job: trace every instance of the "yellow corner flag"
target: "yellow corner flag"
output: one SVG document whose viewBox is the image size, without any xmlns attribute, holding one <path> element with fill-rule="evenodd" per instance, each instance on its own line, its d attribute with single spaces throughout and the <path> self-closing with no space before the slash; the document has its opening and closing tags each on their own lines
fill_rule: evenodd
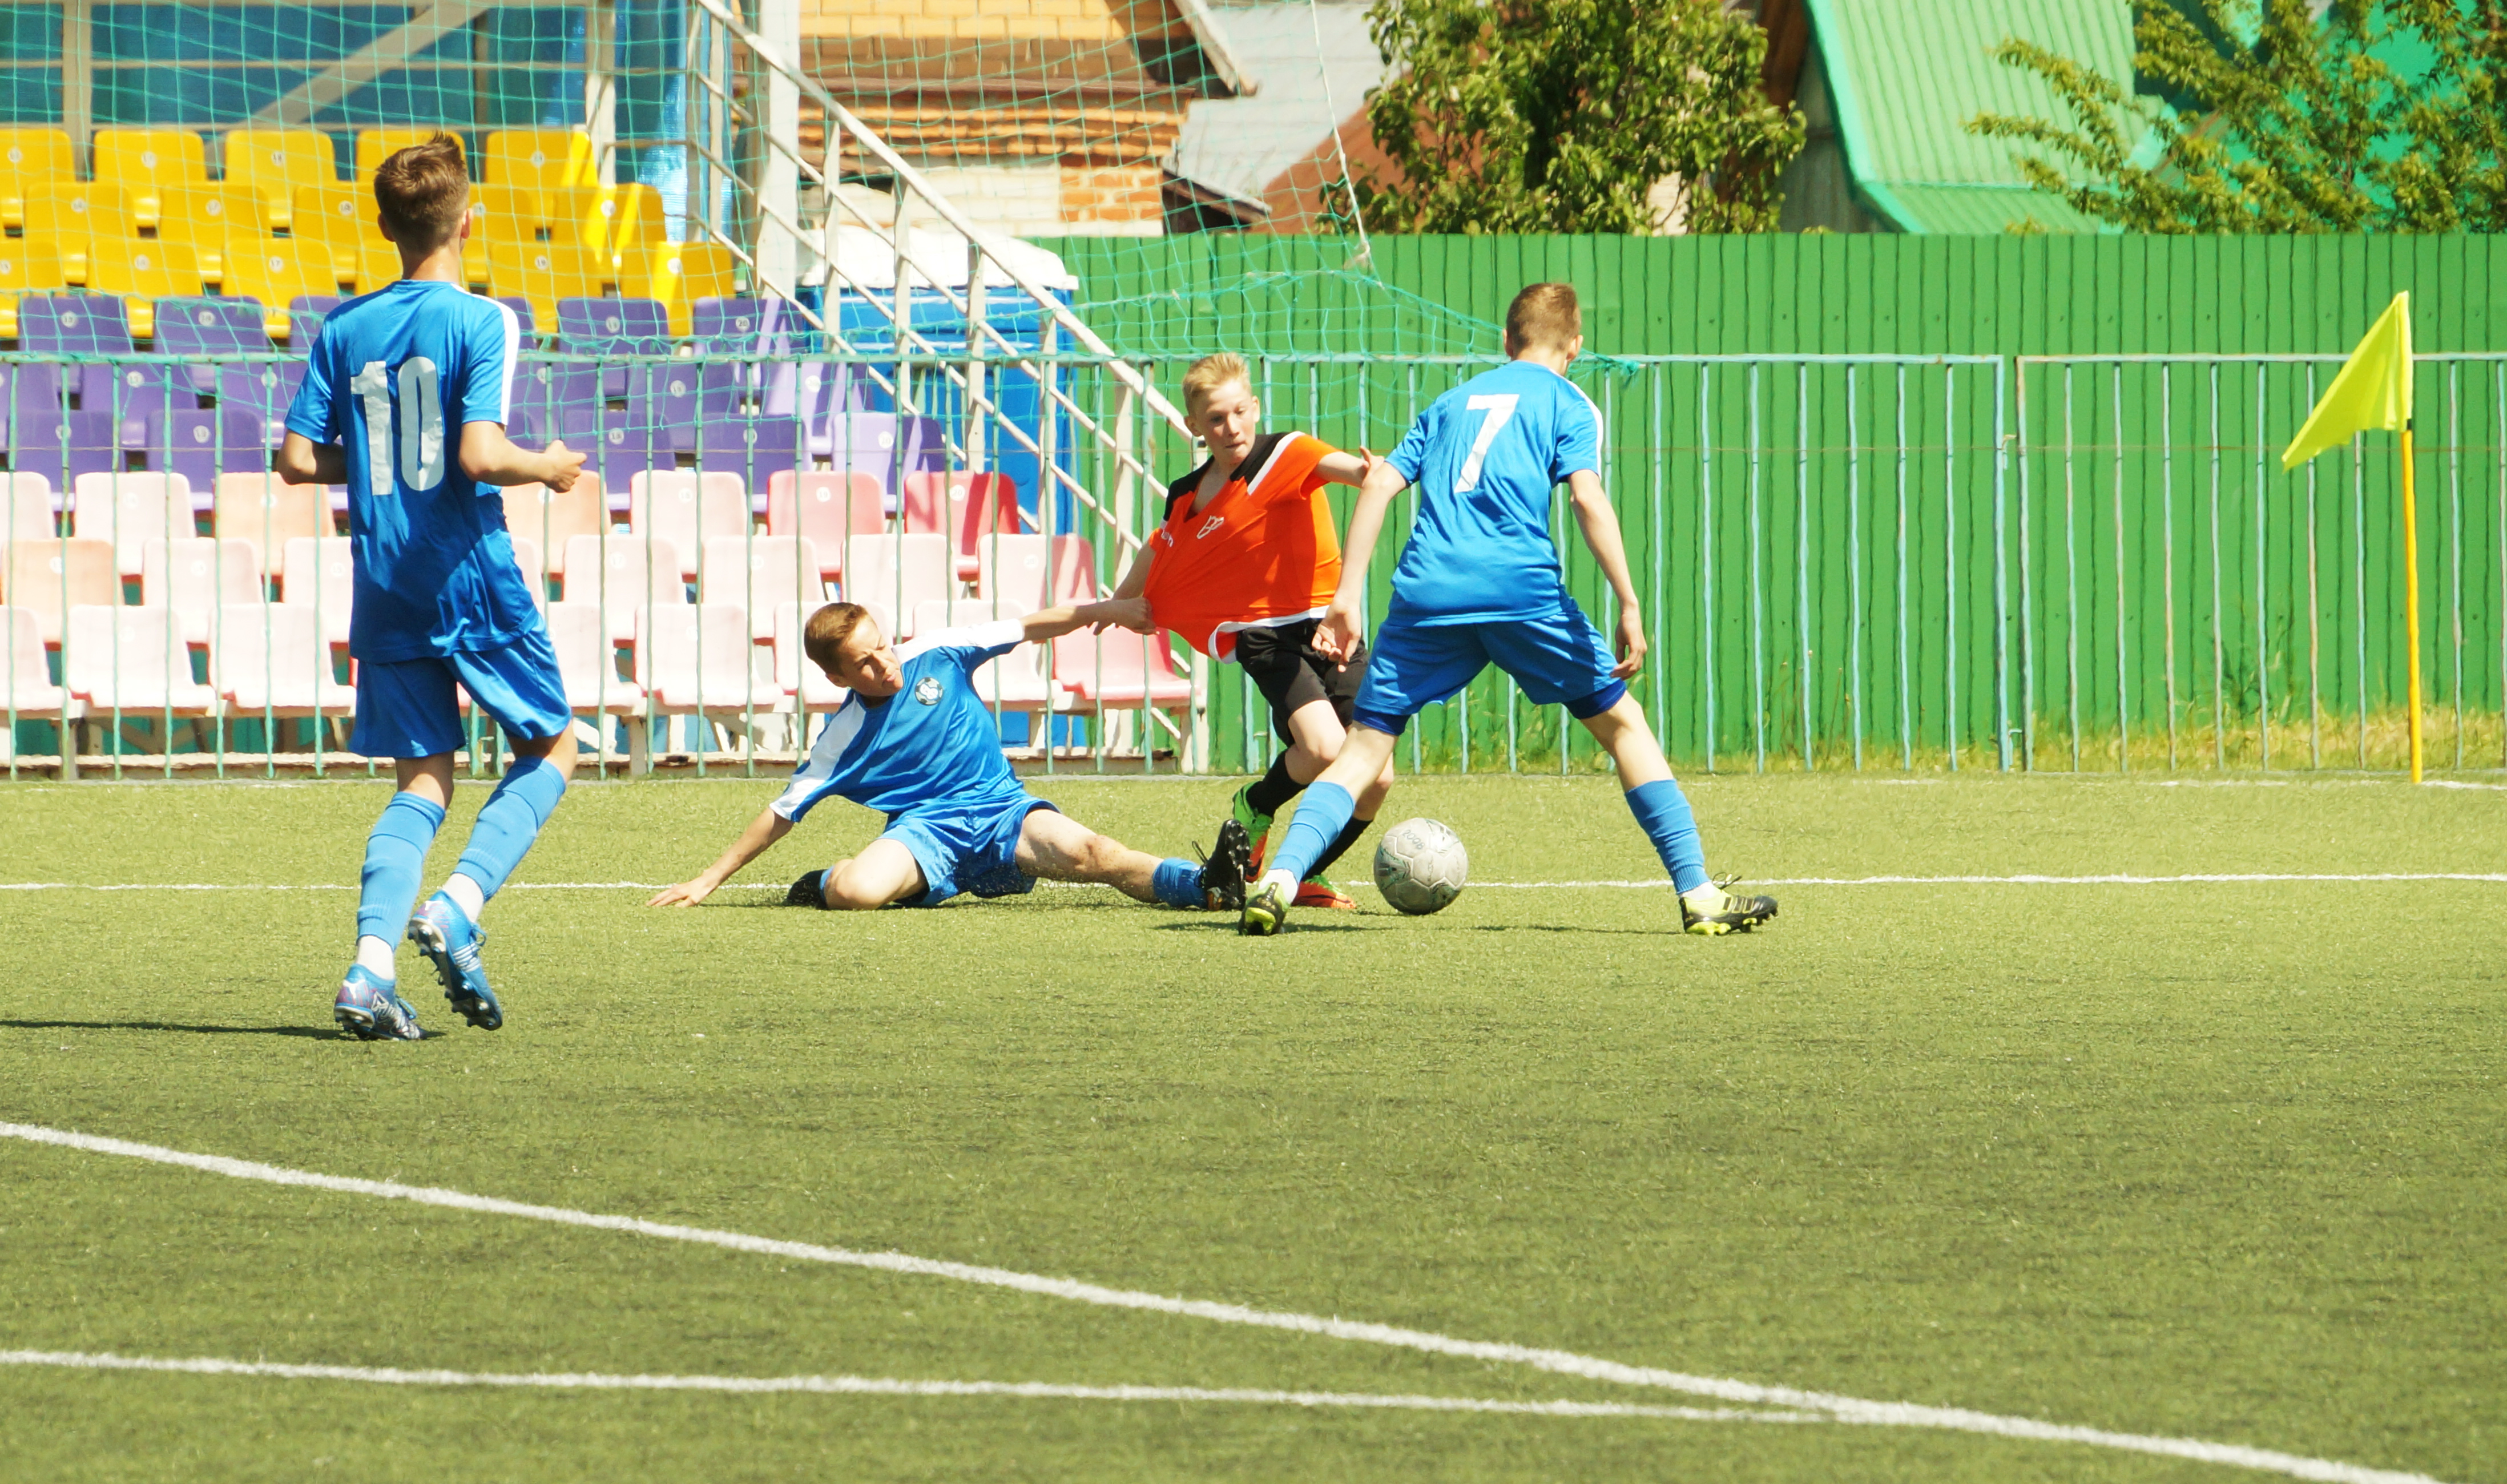
<svg viewBox="0 0 2507 1484">
<path fill-rule="evenodd" d="M 2367 332 L 2281 457 L 2284 470 L 2293 469 L 2326 450 L 2347 443 L 2355 432 L 2406 429 L 2412 416 L 2412 354 L 2408 292 L 2398 293 L 2386 310 Z"/>
</svg>

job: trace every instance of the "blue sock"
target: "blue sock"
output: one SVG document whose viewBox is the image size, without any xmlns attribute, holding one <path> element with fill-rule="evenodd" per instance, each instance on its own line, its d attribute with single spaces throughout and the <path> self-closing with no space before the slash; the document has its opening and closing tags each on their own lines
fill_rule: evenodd
<svg viewBox="0 0 2507 1484">
<path fill-rule="evenodd" d="M 492 897 L 527 852 L 566 789 L 566 778 L 542 758 L 518 758 L 480 814 L 455 871 L 479 885 L 483 898 Z"/>
<path fill-rule="evenodd" d="M 1691 810 L 1675 780 L 1664 778 L 1626 791 L 1626 803 L 1656 850 L 1677 889 L 1683 893 L 1710 883 Z"/>
<path fill-rule="evenodd" d="M 357 918 L 358 934 L 396 942 L 406 926 L 418 897 L 424 859 L 446 813 L 441 807 L 413 793 L 399 792 L 389 801 L 370 832 L 361 876 L 361 893 Z"/>
<path fill-rule="evenodd" d="M 1319 779 L 1307 787 L 1280 846 L 1265 862 L 1263 875 L 1284 870 L 1302 883 L 1352 819 L 1355 808 L 1354 796 L 1341 785 Z"/>
<path fill-rule="evenodd" d="M 1153 875 L 1153 890 L 1159 901 L 1171 907 L 1196 909 L 1204 907 L 1203 868 L 1194 862 L 1178 857 L 1169 857 L 1159 862 Z"/>
</svg>

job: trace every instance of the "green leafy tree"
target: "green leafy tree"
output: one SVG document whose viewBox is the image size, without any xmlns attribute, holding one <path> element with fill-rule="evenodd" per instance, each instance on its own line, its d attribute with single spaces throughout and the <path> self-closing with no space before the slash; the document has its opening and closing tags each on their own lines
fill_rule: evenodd
<svg viewBox="0 0 2507 1484">
<path fill-rule="evenodd" d="M 1432 233 L 1652 233 L 1657 219 L 1649 192 L 1666 176 L 1680 179 L 1686 230 L 1704 233 L 1765 231 L 1775 226 L 1781 171 L 1800 149 L 1805 129 L 1797 110 L 1768 103 L 1759 84 L 1766 35 L 1756 23 L 1711 0 L 1376 0 L 1369 26 L 1392 79 L 1371 94 L 1367 111 L 1376 142 L 1397 168 L 1395 177 L 1361 180 L 1368 219 L 1395 231 Z"/>
<path fill-rule="evenodd" d="M 2119 80 L 2022 40 L 2005 40 L 1997 59 L 2039 75 L 2074 118 L 2070 128 L 2044 119 L 1980 114 L 1966 126 L 1973 132 L 2037 146 L 2013 160 L 2031 184 L 2093 217 L 2132 232 L 2192 234 L 2507 231 L 2507 10 L 2496 0 L 2336 0 L 2321 14 L 2306 0 L 2145 0 L 2136 12 L 2134 66 L 2162 95 L 2136 96 L 2129 80 Z M 2422 73 L 2407 74 L 2384 59 L 2416 44 L 2433 61 Z M 2154 161 L 2138 150 L 2145 129 L 2156 130 L 2162 147 Z"/>
</svg>

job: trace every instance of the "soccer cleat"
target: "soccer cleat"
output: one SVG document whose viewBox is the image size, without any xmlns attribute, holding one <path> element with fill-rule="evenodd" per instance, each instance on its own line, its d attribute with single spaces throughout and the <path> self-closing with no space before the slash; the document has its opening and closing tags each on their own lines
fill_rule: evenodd
<svg viewBox="0 0 2507 1484">
<path fill-rule="evenodd" d="M 501 1008 L 488 982 L 479 953 L 486 934 L 441 890 L 418 907 L 408 924 L 407 937 L 434 966 L 449 1001 L 474 1028 L 492 1031 L 502 1026 Z"/>
<path fill-rule="evenodd" d="M 1202 860 L 1205 906 L 1210 911 L 1243 911 L 1246 901 L 1247 884 L 1252 875 L 1249 859 L 1250 843 L 1246 826 L 1236 817 L 1221 823 L 1212 852 Z"/>
<path fill-rule="evenodd" d="M 1231 818 L 1244 830 L 1250 849 L 1250 856 L 1257 868 L 1263 847 L 1267 845 L 1267 837 L 1273 822 L 1272 815 L 1255 811 L 1250 800 L 1250 793 L 1253 783 L 1249 782 L 1238 790 L 1231 800 Z"/>
<path fill-rule="evenodd" d="M 1277 934 L 1285 924 L 1290 907 L 1298 893 L 1298 883 L 1285 872 L 1275 871 L 1264 876 L 1246 898 L 1240 923 L 1240 933 L 1244 935 L 1269 936 Z"/>
<path fill-rule="evenodd" d="M 1317 875 L 1300 884 L 1293 903 L 1295 907 L 1349 911 L 1355 911 L 1358 905 L 1353 898 L 1335 888 L 1326 879 Z"/>
<path fill-rule="evenodd" d="M 1762 895 L 1736 895 L 1724 889 L 1731 883 L 1729 879 L 1681 894 L 1680 903 L 1685 932 L 1711 936 L 1747 931 L 1778 915 L 1778 904 L 1774 898 Z"/>
<path fill-rule="evenodd" d="M 825 905 L 823 893 L 823 871 L 811 871 L 792 883 L 784 899 L 784 905 L 823 909 Z"/>
<path fill-rule="evenodd" d="M 378 978 L 361 965 L 350 965 L 335 999 L 334 1016 L 342 1031 L 360 1039 L 422 1039 L 424 1035 L 410 1005 L 397 995 L 394 984 Z"/>
</svg>

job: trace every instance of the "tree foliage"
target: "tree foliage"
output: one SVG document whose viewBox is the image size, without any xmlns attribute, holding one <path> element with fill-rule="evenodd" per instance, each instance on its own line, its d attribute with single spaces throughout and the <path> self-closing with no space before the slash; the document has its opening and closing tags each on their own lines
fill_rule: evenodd
<svg viewBox="0 0 2507 1484">
<path fill-rule="evenodd" d="M 2042 119 L 1980 114 L 1966 126 L 1975 133 L 2034 144 L 2046 155 L 2014 154 L 2028 182 L 2090 216 L 2136 233 L 2507 232 L 2507 9 L 2495 0 L 2335 0 L 2322 14 L 2307 0 L 2143 0 L 2135 16 L 2135 69 L 2161 87 L 2168 100 L 2135 95 L 2130 85 L 2022 40 L 2006 40 L 1994 54 L 2004 63 L 2037 73 L 2075 118 L 2072 128 Z M 2423 73 L 2409 76 L 2384 59 L 2416 40 L 2434 61 Z M 2146 127 L 2163 146 L 2154 162 L 2135 150 Z"/>
<path fill-rule="evenodd" d="M 1369 217 L 1394 231 L 1433 233 L 1652 233 L 1657 216 L 1648 192 L 1667 175 L 1682 182 L 1686 230 L 1711 233 L 1771 230 L 1780 198 L 1777 177 L 1800 148 L 1805 129 L 1797 110 L 1768 103 L 1759 85 L 1766 35 L 1757 24 L 1712 0 L 1376 0 L 1369 26 L 1392 79 L 1372 94 L 1367 111 L 1376 142 L 1399 170 L 1396 178 L 1361 181 Z"/>
</svg>

